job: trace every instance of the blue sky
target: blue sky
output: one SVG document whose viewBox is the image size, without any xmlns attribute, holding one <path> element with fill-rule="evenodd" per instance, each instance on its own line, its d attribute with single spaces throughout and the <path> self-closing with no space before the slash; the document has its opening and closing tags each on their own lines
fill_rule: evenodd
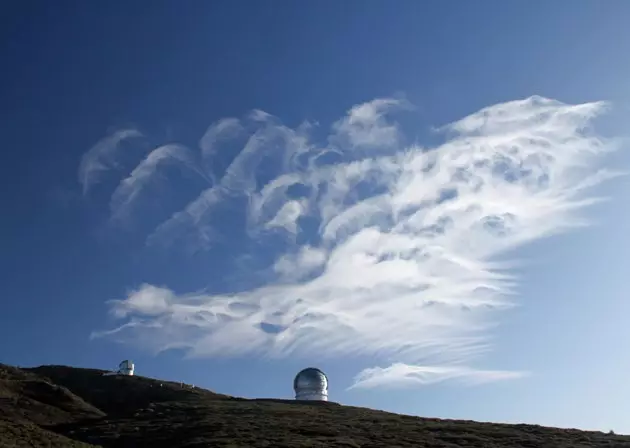
<svg viewBox="0 0 630 448">
<path fill-rule="evenodd" d="M 132 2 L 11 2 L 0 26 L 3 161 L 0 342 L 2 362 L 20 365 L 61 364 L 112 369 L 123 358 L 133 358 L 139 374 L 184 381 L 226 393 L 249 397 L 292 397 L 291 378 L 300 368 L 314 364 L 328 373 L 332 401 L 424 416 L 530 423 L 629 432 L 625 406 L 630 400 L 624 342 L 629 338 L 626 277 L 628 245 L 627 178 L 614 172 L 630 168 L 625 143 L 630 95 L 630 66 L 623 43 L 630 38 L 625 21 L 630 8 L 626 2 L 418 2 L 386 2 Z"/>
</svg>

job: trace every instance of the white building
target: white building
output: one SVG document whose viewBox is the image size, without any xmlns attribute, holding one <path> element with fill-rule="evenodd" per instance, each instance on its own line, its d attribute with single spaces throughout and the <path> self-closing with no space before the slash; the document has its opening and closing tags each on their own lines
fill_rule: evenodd
<svg viewBox="0 0 630 448">
<path fill-rule="evenodd" d="M 118 373 L 118 374 L 123 375 L 133 376 L 134 372 L 135 366 L 132 361 L 128 360 L 124 360 L 119 364 Z"/>
<path fill-rule="evenodd" d="M 293 383 L 295 394 L 295 400 L 301 400 L 328 401 L 328 380 L 325 374 L 320 369 L 309 367 L 299 372 L 296 376 Z"/>
<path fill-rule="evenodd" d="M 128 360 L 124 360 L 118 365 L 118 370 L 105 373 L 104 376 L 121 375 L 129 376 L 133 376 L 134 372 L 135 366 L 132 361 Z"/>
</svg>

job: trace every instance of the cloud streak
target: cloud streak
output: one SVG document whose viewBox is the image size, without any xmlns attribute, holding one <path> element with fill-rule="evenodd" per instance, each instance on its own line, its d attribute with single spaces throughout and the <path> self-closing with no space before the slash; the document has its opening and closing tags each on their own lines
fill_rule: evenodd
<svg viewBox="0 0 630 448">
<path fill-rule="evenodd" d="M 84 195 L 87 195 L 89 191 L 95 184 L 99 182 L 101 177 L 104 172 L 118 167 L 117 154 L 122 142 L 134 138 L 142 137 L 142 135 L 137 129 L 122 129 L 114 132 L 102 139 L 98 142 L 84 154 L 80 163 L 78 171 L 78 180 L 82 187 Z"/>
<path fill-rule="evenodd" d="M 460 366 L 414 366 L 400 363 L 396 363 L 386 368 L 375 367 L 363 370 L 355 377 L 354 382 L 350 389 L 385 387 L 391 388 L 413 386 L 424 386 L 447 381 L 457 381 L 469 385 L 475 385 L 504 380 L 519 379 L 528 375 L 524 372 L 485 370 L 478 370 Z"/>
<path fill-rule="evenodd" d="M 150 183 L 156 179 L 156 174 L 160 166 L 169 165 L 174 165 L 185 171 L 190 171 L 200 176 L 206 180 L 209 180 L 202 170 L 197 167 L 194 153 L 184 146 L 173 144 L 158 147 L 151 151 L 136 167 L 129 176 L 122 180 L 112 195 L 110 203 L 110 208 L 113 219 L 126 219 L 128 215 L 134 208 L 135 204 L 142 192 Z"/>
<path fill-rule="evenodd" d="M 490 349 L 491 330 L 502 310 L 512 306 L 516 283 L 500 256 L 525 244 L 585 224 L 582 211 L 598 199 L 588 196 L 588 189 L 617 174 L 603 169 L 604 154 L 616 148 L 614 143 L 595 134 L 588 124 L 607 107 L 603 102 L 570 105 L 538 96 L 491 106 L 441 128 L 445 141 L 436 147 L 404 146 L 400 129 L 388 115 L 402 106 L 398 99 L 379 99 L 351 108 L 347 115 L 334 123 L 324 146 L 310 140 L 308 123 L 293 130 L 258 110 L 243 122 L 232 119 L 216 123 L 206 134 L 201 147 L 207 161 L 220 152 L 222 142 L 239 137 L 244 145 L 215 184 L 157 228 L 148 239 L 150 246 L 181 238 L 197 248 L 213 249 L 217 242 L 217 208 L 229 204 L 243 224 L 243 238 L 259 243 L 279 234 L 285 237 L 275 256 L 265 286 L 221 295 L 207 293 L 177 294 L 168 288 L 145 285 L 110 303 L 112 314 L 126 321 L 116 328 L 92 334 L 141 345 L 155 351 L 177 348 L 185 350 L 188 356 L 247 355 L 284 356 L 305 354 L 324 357 L 369 356 L 392 365 L 367 369 L 356 376 L 354 388 L 367 388 L 388 385 L 422 385 L 449 380 L 468 384 L 522 377 L 520 372 L 478 370 L 469 366 Z"/>
<path fill-rule="evenodd" d="M 366 147 L 370 148 L 381 147 L 391 147 L 399 143 L 400 133 L 396 123 L 391 123 L 387 118 L 390 112 L 405 108 L 409 108 L 409 104 L 404 100 L 389 98 L 382 98 L 351 107 L 346 116 L 333 124 L 334 133 L 331 140 L 344 140 L 352 147 L 357 148 Z"/>
</svg>

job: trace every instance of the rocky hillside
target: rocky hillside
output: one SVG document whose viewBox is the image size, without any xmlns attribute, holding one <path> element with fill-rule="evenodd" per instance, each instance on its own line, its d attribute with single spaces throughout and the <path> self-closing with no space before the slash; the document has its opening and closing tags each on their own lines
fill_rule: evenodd
<svg viewBox="0 0 630 448">
<path fill-rule="evenodd" d="M 103 376 L 104 371 L 60 366 L 45 366 L 28 369 L 20 369 L 0 364 L 0 447 L 190 447 L 397 447 L 436 448 L 477 447 L 481 448 L 556 447 L 630 447 L 630 437 L 526 425 L 511 425 L 419 418 L 329 403 L 310 403 L 280 400 L 248 400 L 223 395 L 175 383 L 139 377 Z"/>
</svg>

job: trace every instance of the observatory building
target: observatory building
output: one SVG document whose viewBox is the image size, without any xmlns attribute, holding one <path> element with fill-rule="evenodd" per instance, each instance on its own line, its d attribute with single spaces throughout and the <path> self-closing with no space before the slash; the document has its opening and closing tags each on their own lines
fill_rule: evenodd
<svg viewBox="0 0 630 448">
<path fill-rule="evenodd" d="M 124 360 L 119 364 L 119 368 L 117 373 L 120 375 L 125 375 L 132 376 L 134 375 L 134 371 L 135 365 L 129 360 Z"/>
<path fill-rule="evenodd" d="M 328 401 L 328 380 L 325 374 L 320 369 L 309 367 L 299 372 L 296 376 L 293 383 L 296 400 L 305 400 Z"/>
<path fill-rule="evenodd" d="M 119 365 L 117 370 L 104 373 L 103 376 L 121 375 L 130 376 L 134 376 L 134 370 L 135 366 L 132 361 L 128 360 L 123 360 Z"/>
</svg>

